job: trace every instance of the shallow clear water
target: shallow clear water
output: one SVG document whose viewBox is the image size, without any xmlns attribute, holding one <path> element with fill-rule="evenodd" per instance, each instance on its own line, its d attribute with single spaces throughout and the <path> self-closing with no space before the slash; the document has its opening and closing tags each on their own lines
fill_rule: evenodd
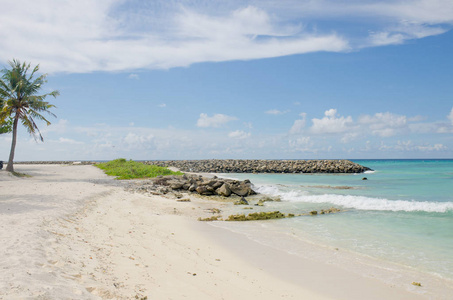
<svg viewBox="0 0 453 300">
<path fill-rule="evenodd" d="M 419 270 L 436 274 L 453 280 L 453 160 L 369 160 L 357 162 L 376 171 L 363 174 L 350 174 L 346 175 L 330 174 L 225 174 L 225 176 L 241 179 L 250 179 L 259 192 L 280 196 L 283 202 L 266 203 L 265 210 L 275 209 L 287 213 L 302 213 L 334 207 L 346 210 L 340 213 L 313 217 L 303 216 L 272 223 L 274 227 L 283 232 L 292 232 L 298 236 L 335 247 L 344 248 L 370 256 L 409 266 Z M 369 180 L 361 180 L 365 176 Z"/>
</svg>

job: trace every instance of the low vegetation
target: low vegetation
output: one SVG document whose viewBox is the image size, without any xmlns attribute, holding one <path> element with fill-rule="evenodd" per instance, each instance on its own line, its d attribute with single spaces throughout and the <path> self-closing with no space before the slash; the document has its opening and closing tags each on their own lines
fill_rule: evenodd
<svg viewBox="0 0 453 300">
<path fill-rule="evenodd" d="M 278 219 L 294 217 L 294 214 L 290 214 L 286 215 L 282 213 L 279 211 L 276 211 L 272 212 L 263 212 L 251 213 L 247 215 L 244 214 L 230 215 L 226 221 L 246 221 L 263 220 Z"/>
<path fill-rule="evenodd" d="M 200 221 L 219 221 L 223 220 L 221 218 L 221 216 L 211 216 L 213 217 L 201 218 L 201 217 L 197 219 Z"/>
<path fill-rule="evenodd" d="M 180 172 L 174 172 L 166 168 L 153 165 L 146 165 L 142 163 L 133 161 L 132 160 L 128 161 L 123 158 L 119 158 L 109 162 L 96 164 L 96 166 L 104 171 L 108 175 L 118 177 L 115 179 L 128 179 L 147 178 L 151 178 L 163 175 L 184 175 Z"/>
</svg>

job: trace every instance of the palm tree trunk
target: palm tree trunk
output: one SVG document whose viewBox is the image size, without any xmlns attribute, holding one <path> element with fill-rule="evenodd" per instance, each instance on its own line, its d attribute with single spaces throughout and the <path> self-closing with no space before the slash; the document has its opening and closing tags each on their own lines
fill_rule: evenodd
<svg viewBox="0 0 453 300">
<path fill-rule="evenodd" d="M 12 141 L 10 154 L 7 166 L 6 171 L 13 172 L 14 172 L 13 162 L 15 153 L 16 141 L 17 136 L 18 118 L 18 114 L 16 113 L 13 124 L 12 137 Z"/>
</svg>

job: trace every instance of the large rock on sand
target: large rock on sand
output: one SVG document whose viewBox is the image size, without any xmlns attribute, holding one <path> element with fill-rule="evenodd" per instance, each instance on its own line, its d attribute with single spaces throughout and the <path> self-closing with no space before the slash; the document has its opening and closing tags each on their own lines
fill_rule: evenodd
<svg viewBox="0 0 453 300">
<path fill-rule="evenodd" d="M 232 192 L 228 183 L 224 183 L 223 185 L 216 190 L 216 193 L 221 196 L 228 197 L 230 196 Z"/>
<path fill-rule="evenodd" d="M 251 188 L 250 184 L 248 183 L 235 181 L 231 183 L 230 188 L 232 192 L 233 193 L 239 196 L 243 197 L 252 195 L 256 194 Z"/>
<path fill-rule="evenodd" d="M 196 188 L 196 192 L 201 195 L 212 195 L 214 194 L 214 190 L 211 186 L 205 185 L 203 186 L 199 186 Z"/>
</svg>

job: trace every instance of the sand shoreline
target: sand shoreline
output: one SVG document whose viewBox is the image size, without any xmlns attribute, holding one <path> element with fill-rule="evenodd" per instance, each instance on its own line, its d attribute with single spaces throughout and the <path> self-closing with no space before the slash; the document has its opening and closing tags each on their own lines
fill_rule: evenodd
<svg viewBox="0 0 453 300">
<path fill-rule="evenodd" d="M 294 257 L 241 236 L 196 220 L 200 213 L 209 214 L 206 210 L 220 205 L 197 197 L 190 202 L 180 202 L 166 197 L 134 194 L 125 191 L 122 186 L 93 166 L 29 165 L 17 165 L 17 171 L 31 174 L 32 178 L 13 178 L 4 171 L 0 172 L 1 239 L 0 249 L 5 254 L 0 263 L 2 270 L 0 289 L 0 298 L 11 299 L 35 298 L 62 299 L 130 299 L 135 297 L 153 299 L 336 299 L 363 299 L 364 295 L 369 299 L 442 299 L 435 296 L 417 294 L 325 264 L 313 263 L 306 259 Z M 285 274 L 298 278 L 290 281 Z"/>
</svg>

